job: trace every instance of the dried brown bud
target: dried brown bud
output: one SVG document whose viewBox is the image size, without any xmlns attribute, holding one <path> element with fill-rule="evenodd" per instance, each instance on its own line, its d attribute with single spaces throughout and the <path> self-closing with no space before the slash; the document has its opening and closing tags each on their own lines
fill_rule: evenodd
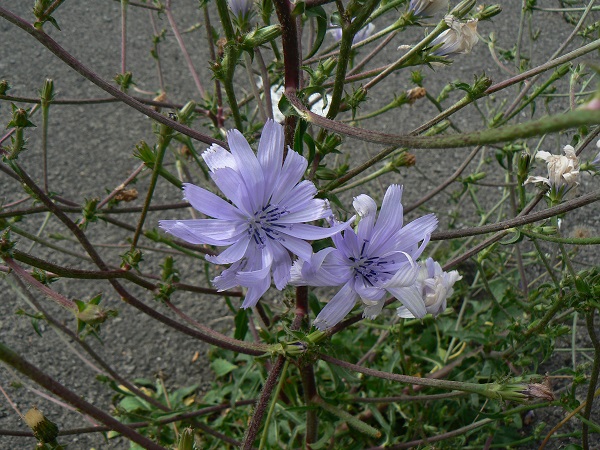
<svg viewBox="0 0 600 450">
<path fill-rule="evenodd" d="M 224 54 L 224 48 L 227 42 L 227 39 L 225 38 L 221 38 L 216 42 L 217 46 L 217 51 L 219 58 L 222 58 Z"/>
<path fill-rule="evenodd" d="M 426 96 L 426 89 L 422 87 L 416 87 L 407 91 L 408 103 L 412 104 L 417 100 Z"/>
<path fill-rule="evenodd" d="M 153 101 L 160 102 L 164 102 L 167 98 L 167 96 L 166 92 L 161 92 L 160 94 L 153 99 Z M 154 106 L 152 108 L 159 113 L 161 108 L 158 106 Z"/>
<path fill-rule="evenodd" d="M 115 200 L 129 202 L 134 200 L 138 198 L 138 191 L 134 188 L 130 189 L 124 189 L 119 192 L 115 195 Z"/>
<path fill-rule="evenodd" d="M 192 153 L 190 149 L 187 145 L 182 145 L 179 150 L 180 155 L 188 159 L 192 156 Z"/>
<path fill-rule="evenodd" d="M 543 383 L 531 383 L 526 386 L 528 387 L 521 392 L 530 399 L 540 399 L 548 401 L 552 401 L 556 399 L 550 381 L 549 377 L 545 376 Z"/>
<path fill-rule="evenodd" d="M 57 425 L 46 418 L 41 411 L 34 406 L 22 417 L 33 432 L 35 437 L 41 443 L 56 443 L 56 439 L 59 431 Z"/>
</svg>

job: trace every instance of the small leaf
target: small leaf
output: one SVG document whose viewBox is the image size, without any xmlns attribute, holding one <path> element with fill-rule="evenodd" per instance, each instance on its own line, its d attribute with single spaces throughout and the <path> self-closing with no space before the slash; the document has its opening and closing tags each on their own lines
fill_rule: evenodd
<svg viewBox="0 0 600 450">
<path fill-rule="evenodd" d="M 221 377 L 231 372 L 239 367 L 222 358 L 219 358 L 211 363 L 211 367 L 215 373 L 217 377 Z"/>
</svg>

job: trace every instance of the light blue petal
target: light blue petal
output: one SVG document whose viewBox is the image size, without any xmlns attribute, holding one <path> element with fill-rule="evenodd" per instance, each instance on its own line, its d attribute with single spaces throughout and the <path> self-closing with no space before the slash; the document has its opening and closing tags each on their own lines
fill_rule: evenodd
<svg viewBox="0 0 600 450">
<path fill-rule="evenodd" d="M 277 242 L 282 245 L 295 255 L 299 257 L 304 260 L 310 260 L 312 253 L 312 248 L 310 244 L 303 240 L 289 235 L 284 236 Z"/>
<path fill-rule="evenodd" d="M 378 242 L 385 236 L 389 236 L 403 227 L 403 207 L 401 203 L 403 187 L 399 185 L 391 185 L 388 188 L 384 197 L 377 221 L 373 229 L 371 241 L 371 245 L 376 247 Z"/>
<path fill-rule="evenodd" d="M 415 317 L 405 306 L 401 306 L 397 308 L 397 315 L 401 318 L 415 318 Z"/>
<path fill-rule="evenodd" d="M 271 199 L 271 204 L 279 204 L 282 198 L 284 198 L 295 185 L 299 182 L 307 168 L 308 162 L 306 159 L 288 147 L 287 155 L 281 170 L 281 174 L 277 180 L 276 180 Z"/>
<path fill-rule="evenodd" d="M 217 144 L 213 144 L 212 146 L 202 153 L 202 157 L 207 165 L 211 172 L 224 168 L 230 168 L 238 171 L 238 167 L 232 154 Z"/>
<path fill-rule="evenodd" d="M 243 268 L 244 260 L 235 263 L 227 269 L 224 270 L 219 276 L 215 277 L 212 281 L 213 285 L 220 291 L 231 289 L 240 285 L 236 278 L 237 273 L 242 266 Z"/>
<path fill-rule="evenodd" d="M 232 205 L 227 202 L 216 195 L 202 188 L 189 183 L 183 183 L 184 197 L 191 205 L 196 210 L 208 216 L 220 219 L 239 220 L 244 218 L 240 211 Z"/>
<path fill-rule="evenodd" d="M 320 312 L 314 322 L 315 327 L 322 331 L 334 326 L 342 320 L 353 308 L 358 297 L 356 293 L 350 288 L 349 283 L 346 283 L 324 308 Z"/>
<path fill-rule="evenodd" d="M 217 256 L 207 255 L 205 259 L 214 264 L 228 264 L 236 262 L 240 260 L 245 254 L 250 241 L 249 236 L 245 236 L 234 244 L 229 247 L 224 251 Z"/>
<path fill-rule="evenodd" d="M 262 169 L 264 176 L 264 190 L 265 196 L 262 200 L 263 205 L 266 205 L 269 199 L 268 197 L 272 194 L 276 180 L 280 177 L 283 161 L 284 138 L 283 127 L 272 120 L 268 120 L 265 125 L 262 132 L 258 148 L 257 157 Z"/>
<path fill-rule="evenodd" d="M 387 289 L 389 293 L 399 300 L 410 312 L 415 318 L 423 318 L 427 313 L 424 301 L 423 301 L 420 290 L 415 283 L 411 286 L 398 288 L 391 288 Z"/>
<path fill-rule="evenodd" d="M 300 274 L 294 276 L 294 285 L 325 286 L 338 286 L 344 284 L 353 277 L 353 270 L 348 264 L 349 262 L 336 248 L 330 247 L 320 251 L 312 256 L 310 261 L 302 265 L 298 262 L 295 263 L 295 270 L 301 270 Z"/>
<path fill-rule="evenodd" d="M 414 284 L 417 278 L 419 271 L 419 267 L 407 254 L 408 262 L 399 268 L 390 280 L 389 280 L 380 287 L 382 287 L 389 291 L 392 288 L 405 287 Z"/>
<path fill-rule="evenodd" d="M 349 227 L 354 219 L 353 217 L 351 220 L 339 224 L 332 227 L 326 228 L 305 224 L 298 223 L 289 226 L 282 232 L 290 236 L 293 236 L 302 239 L 312 240 L 323 239 L 334 235 Z"/>
<path fill-rule="evenodd" d="M 270 286 L 270 277 L 262 279 L 260 283 L 251 287 L 249 287 L 246 295 L 242 305 L 242 308 L 246 309 L 252 307 L 254 307 L 269 288 Z"/>
<path fill-rule="evenodd" d="M 261 269 L 253 271 L 240 271 L 236 274 L 236 278 L 239 284 L 242 286 L 250 288 L 251 287 L 259 287 L 263 285 L 265 279 L 270 285 L 270 267 L 265 267 Z"/>
<path fill-rule="evenodd" d="M 190 223 L 195 226 L 203 220 L 190 219 L 185 221 L 177 220 L 165 220 L 159 221 L 160 228 L 173 235 L 187 242 L 194 244 L 206 244 L 220 246 L 230 245 L 237 241 L 238 237 L 236 236 L 232 238 L 212 238 L 204 235 L 188 225 Z"/>
<path fill-rule="evenodd" d="M 303 209 L 283 216 L 278 221 L 278 223 L 293 223 L 308 222 L 329 217 L 332 213 L 329 204 L 326 200 L 318 199 L 313 199 L 307 202 L 306 202 Z"/>
<path fill-rule="evenodd" d="M 278 203 L 279 207 L 284 209 L 292 213 L 302 210 L 309 206 L 309 202 L 313 199 L 317 192 L 315 185 L 311 181 L 305 180 L 299 183 L 290 190 Z"/>
<path fill-rule="evenodd" d="M 225 244 L 210 244 L 213 245 L 228 245 L 240 239 L 242 235 L 246 232 L 248 225 L 246 222 L 229 220 L 213 219 L 186 219 L 182 220 L 169 221 L 167 220 L 158 222 L 162 225 L 175 222 L 185 226 L 198 237 L 221 242 L 228 242 Z"/>
<path fill-rule="evenodd" d="M 228 132 L 227 138 L 231 151 L 247 189 L 248 199 L 253 211 L 256 211 L 263 206 L 264 190 L 264 176 L 260 165 L 256 156 L 241 132 L 234 129 Z"/>
<path fill-rule="evenodd" d="M 272 266 L 273 272 L 272 270 L 273 281 L 277 289 L 282 290 L 288 283 L 290 279 L 290 273 L 292 264 L 291 259 L 287 250 L 281 246 L 277 245 L 273 245 L 272 248 L 274 255 L 274 262 Z"/>
<path fill-rule="evenodd" d="M 374 286 L 369 283 L 361 276 L 354 277 L 354 283 L 353 287 L 361 299 L 369 301 L 376 301 L 382 299 L 386 294 L 385 290 Z"/>
<path fill-rule="evenodd" d="M 244 182 L 240 174 L 234 170 L 229 168 L 222 168 L 213 173 L 211 176 L 215 183 L 227 198 L 233 202 L 246 217 L 252 217 L 255 210 L 253 207 L 253 203 L 249 201 L 249 195 Z"/>
<path fill-rule="evenodd" d="M 434 214 L 429 214 L 416 219 L 405 226 L 401 229 L 396 231 L 390 236 L 382 236 L 382 239 L 371 245 L 371 254 L 381 254 L 386 251 L 410 251 L 415 245 L 424 240 L 434 231 L 438 223 L 437 219 Z"/>
</svg>

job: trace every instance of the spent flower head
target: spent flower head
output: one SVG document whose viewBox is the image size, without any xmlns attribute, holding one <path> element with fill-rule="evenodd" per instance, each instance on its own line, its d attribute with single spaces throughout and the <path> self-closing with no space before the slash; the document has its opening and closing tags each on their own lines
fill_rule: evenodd
<svg viewBox="0 0 600 450">
<path fill-rule="evenodd" d="M 420 291 L 426 311 L 436 317 L 446 309 L 447 300 L 453 293 L 453 285 L 462 278 L 457 271 L 444 272 L 439 263 L 428 257 L 424 264 L 420 264 L 420 268 L 416 283 L 416 287 Z M 405 306 L 397 307 L 397 315 L 403 318 L 415 318 L 414 314 Z"/>
<path fill-rule="evenodd" d="M 370 23 L 359 30 L 355 35 L 352 41 L 353 45 L 363 41 L 372 35 L 376 27 L 371 23 Z M 333 27 L 328 30 L 336 41 L 340 41 L 342 38 L 342 29 L 339 27 Z"/>
<path fill-rule="evenodd" d="M 568 191 L 575 192 L 574 187 L 578 186 L 580 166 L 579 160 L 573 147 L 569 145 L 563 146 L 564 155 L 554 155 L 545 151 L 538 151 L 535 158 L 547 164 L 548 177 L 532 176 L 528 177 L 524 184 L 543 182 L 551 188 L 550 195 L 561 200 Z"/>
<path fill-rule="evenodd" d="M 242 307 L 247 308 L 255 305 L 270 286 L 272 277 L 277 288 L 281 289 L 288 283 L 292 261 L 289 252 L 307 261 L 312 255 L 312 247 L 305 239 L 311 240 L 329 237 L 347 227 L 349 223 L 339 223 L 329 229 L 303 223 L 328 217 L 332 214 L 327 201 L 313 198 L 318 190 L 311 181 L 300 181 L 307 167 L 307 160 L 289 148 L 284 161 L 284 145 L 283 126 L 269 120 L 264 127 L 256 156 L 242 134 L 235 129 L 228 132 L 227 139 L 231 152 L 215 144 L 202 154 L 214 182 L 232 203 L 227 202 L 209 191 L 189 183 L 184 184 L 184 196 L 196 210 L 215 219 L 162 220 L 159 225 L 166 231 L 190 243 L 229 247 L 217 256 L 207 255 L 206 259 L 215 264 L 232 264 L 212 281 L 220 291 L 239 286 L 248 288 Z"/>
<path fill-rule="evenodd" d="M 447 10 L 448 6 L 449 0 L 411 0 L 409 6 L 409 11 L 413 13 L 414 16 L 422 17 L 425 16 L 432 16 L 439 12 L 443 10 Z"/>
<path fill-rule="evenodd" d="M 370 197 L 363 194 L 355 198 L 353 204 L 360 218 L 355 230 L 349 228 L 332 237 L 335 246 L 324 249 L 315 254 L 308 260 L 297 260 L 292 268 L 290 284 L 317 286 L 342 286 L 340 290 L 321 311 L 314 322 L 315 327 L 322 330 L 336 325 L 350 312 L 359 298 L 366 305 L 363 316 L 373 318 L 381 312 L 386 296 L 390 294 L 400 300 L 415 317 L 423 317 L 427 312 L 421 293 L 415 284 L 419 270 L 415 261 L 421 254 L 438 222 L 434 214 L 424 215 L 403 227 L 402 186 L 392 185 L 387 189 L 378 218 L 376 202 Z"/>
<path fill-rule="evenodd" d="M 451 15 L 447 15 L 444 19 L 449 28 L 443 32 L 432 41 L 431 46 L 433 47 L 441 45 L 433 51 L 432 54 L 438 56 L 452 57 L 459 54 L 469 53 L 478 41 L 477 28 L 478 19 L 472 19 L 464 22 Z"/>
</svg>

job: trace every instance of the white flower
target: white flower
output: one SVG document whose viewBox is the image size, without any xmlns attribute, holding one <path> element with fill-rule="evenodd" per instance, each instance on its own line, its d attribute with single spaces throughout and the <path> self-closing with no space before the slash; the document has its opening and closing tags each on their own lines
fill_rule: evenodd
<svg viewBox="0 0 600 450">
<path fill-rule="evenodd" d="M 432 16 L 438 12 L 442 10 L 447 10 L 449 0 L 410 0 L 409 10 L 416 16 Z"/>
<path fill-rule="evenodd" d="M 286 118 L 280 110 L 279 111 L 278 105 L 284 93 L 284 85 L 272 85 L 270 90 L 271 96 L 271 101 L 273 108 L 273 119 L 277 122 L 281 122 Z M 318 114 L 325 116 L 327 113 L 329 108 L 329 104 L 332 98 L 331 95 L 326 95 L 327 103 L 324 102 L 322 96 L 317 93 L 313 93 L 309 98 L 310 110 Z M 263 87 L 262 82 L 262 78 L 259 78 L 257 85 L 259 89 Z"/>
<path fill-rule="evenodd" d="M 529 176 L 524 184 L 542 182 L 548 185 L 555 193 L 563 195 L 572 188 L 578 186 L 580 163 L 573 147 L 567 144 L 563 149 L 565 155 L 554 155 L 548 152 L 542 151 L 537 152 L 536 159 L 547 163 L 548 177 L 546 178 L 538 176 Z"/>
<path fill-rule="evenodd" d="M 438 56 L 454 56 L 458 54 L 462 54 L 469 53 L 478 41 L 477 30 L 478 19 L 473 19 L 463 22 L 451 15 L 447 15 L 444 19 L 446 23 L 450 28 L 443 32 L 432 41 L 431 46 L 442 45 L 431 53 Z"/>
<path fill-rule="evenodd" d="M 420 270 L 417 279 L 416 284 L 421 293 L 426 311 L 436 317 L 446 309 L 446 301 L 453 293 L 453 285 L 462 278 L 457 271 L 447 272 L 443 271 L 439 263 L 428 257 L 425 263 L 420 265 Z M 403 305 L 396 310 L 399 317 L 406 318 L 414 318 L 414 314 Z"/>
</svg>

